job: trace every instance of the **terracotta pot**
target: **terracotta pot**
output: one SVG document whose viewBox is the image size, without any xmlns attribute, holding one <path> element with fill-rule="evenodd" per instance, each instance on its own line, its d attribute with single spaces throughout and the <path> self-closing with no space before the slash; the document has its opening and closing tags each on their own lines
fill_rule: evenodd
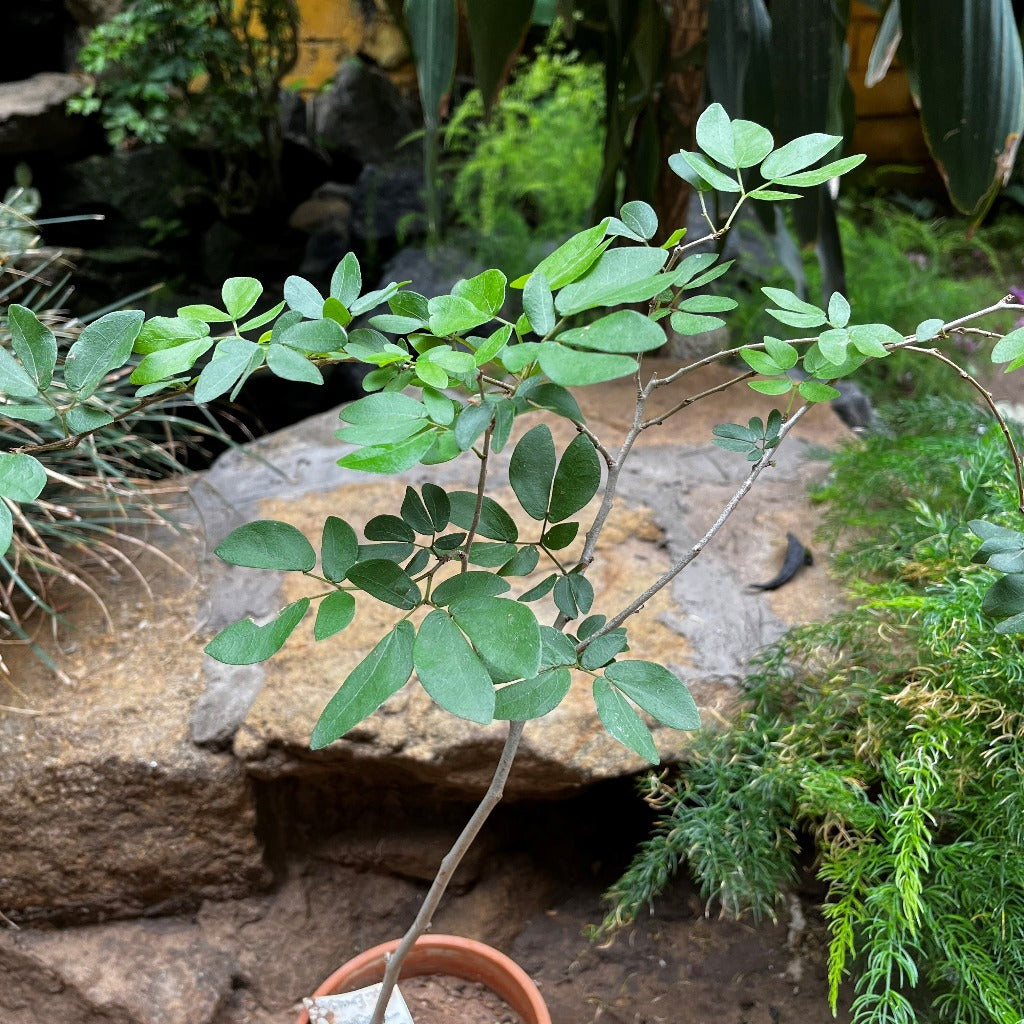
<svg viewBox="0 0 1024 1024">
<path fill-rule="evenodd" d="M 479 982 L 504 999 L 526 1024 L 551 1024 L 551 1018 L 539 991 L 527 974 L 515 962 L 499 951 L 482 943 L 455 936 L 429 935 L 419 938 L 404 964 L 401 977 L 444 974 Z M 317 996 L 337 994 L 380 982 L 383 978 L 387 956 L 397 948 L 400 940 L 394 940 L 366 951 L 348 962 L 328 977 L 312 995 Z M 309 1024 L 308 1012 L 304 1009 L 295 1024 Z"/>
</svg>

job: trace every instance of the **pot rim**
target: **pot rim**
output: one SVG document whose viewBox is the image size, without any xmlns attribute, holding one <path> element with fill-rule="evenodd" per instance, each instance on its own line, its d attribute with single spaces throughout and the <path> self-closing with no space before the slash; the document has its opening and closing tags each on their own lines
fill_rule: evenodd
<svg viewBox="0 0 1024 1024">
<path fill-rule="evenodd" d="M 458 936 L 444 935 L 424 935 L 418 939 L 404 965 L 402 977 L 411 977 L 433 974 L 446 974 L 482 983 L 504 999 L 526 1024 L 551 1024 L 551 1018 L 538 988 L 526 972 L 504 953 L 484 943 Z M 329 995 L 375 983 L 382 979 L 388 957 L 398 947 L 400 940 L 396 939 L 371 948 L 353 958 L 336 970 L 318 987 L 313 996 Z M 309 1024 L 308 1013 L 304 1008 L 297 1019 L 296 1024 Z"/>
</svg>

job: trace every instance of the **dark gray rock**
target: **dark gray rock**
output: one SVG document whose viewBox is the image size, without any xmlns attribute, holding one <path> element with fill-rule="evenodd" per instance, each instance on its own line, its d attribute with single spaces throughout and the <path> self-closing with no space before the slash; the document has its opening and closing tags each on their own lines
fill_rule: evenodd
<svg viewBox="0 0 1024 1024">
<path fill-rule="evenodd" d="M 311 132 L 314 142 L 331 156 L 356 161 L 361 164 L 380 163 L 393 159 L 401 141 L 419 126 L 413 107 L 402 95 L 383 72 L 355 58 L 342 62 L 330 90 L 311 99 Z"/>
<path fill-rule="evenodd" d="M 417 228 L 421 235 L 424 221 L 423 174 L 421 166 L 415 163 L 391 163 L 382 165 L 370 164 L 364 168 L 357 181 L 353 204 L 353 235 L 371 247 L 383 244 L 395 247 Z"/>
<path fill-rule="evenodd" d="M 21 81 L 0 83 L 0 155 L 19 155 L 45 151 L 60 153 L 71 152 L 81 136 L 84 124 L 83 119 L 70 117 L 65 112 L 66 101 L 81 92 L 84 84 L 82 79 L 73 75 L 54 72 L 43 72 Z"/>
</svg>

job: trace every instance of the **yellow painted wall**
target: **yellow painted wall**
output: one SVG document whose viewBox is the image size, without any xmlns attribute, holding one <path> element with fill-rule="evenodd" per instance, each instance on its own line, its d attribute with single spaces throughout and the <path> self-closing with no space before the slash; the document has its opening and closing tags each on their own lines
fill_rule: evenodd
<svg viewBox="0 0 1024 1024">
<path fill-rule="evenodd" d="M 298 0 L 300 14 L 299 53 L 296 66 L 284 81 L 285 85 L 303 92 L 314 92 L 334 77 L 341 61 L 357 54 L 363 54 L 374 60 L 400 85 L 414 80 L 406 41 L 392 21 L 382 0 L 375 0 L 375 10 L 367 16 L 359 0 Z"/>
<path fill-rule="evenodd" d="M 866 153 L 872 163 L 921 163 L 929 160 L 917 110 L 912 99 L 906 73 L 896 61 L 881 81 L 869 89 L 864 83 L 871 50 L 880 21 L 879 16 L 863 3 L 851 3 L 848 37 L 850 51 L 849 78 L 854 92 L 856 120 L 851 152 Z"/>
</svg>

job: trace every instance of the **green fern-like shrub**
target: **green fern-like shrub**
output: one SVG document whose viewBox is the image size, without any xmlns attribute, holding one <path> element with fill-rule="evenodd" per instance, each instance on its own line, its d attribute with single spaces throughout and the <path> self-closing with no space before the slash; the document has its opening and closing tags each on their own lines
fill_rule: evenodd
<svg viewBox="0 0 1024 1024">
<path fill-rule="evenodd" d="M 852 1017 L 856 1024 L 914 1024 L 927 1021 L 967 1024 L 1019 1024 L 1024 1008 L 1024 669 L 1019 638 L 995 634 L 980 611 L 992 574 L 969 563 L 976 544 L 959 524 L 976 515 L 997 516 L 1014 508 L 1014 481 L 1000 454 L 1001 436 L 971 407 L 937 401 L 900 405 L 890 416 L 890 434 L 873 437 L 836 457 L 834 480 L 820 494 L 829 504 L 825 531 L 849 544 L 838 565 L 850 595 L 850 610 L 832 619 L 792 630 L 761 656 L 749 681 L 748 705 L 730 730 L 698 734 L 696 761 L 672 782 L 650 782 L 661 820 L 609 897 L 612 907 L 601 929 L 609 931 L 632 918 L 685 863 L 707 896 L 730 914 L 774 915 L 783 891 L 795 883 L 799 835 L 810 832 L 816 841 L 818 877 L 828 886 L 823 911 L 830 931 L 829 978 L 834 1009 L 843 980 L 853 979 Z"/>
</svg>

